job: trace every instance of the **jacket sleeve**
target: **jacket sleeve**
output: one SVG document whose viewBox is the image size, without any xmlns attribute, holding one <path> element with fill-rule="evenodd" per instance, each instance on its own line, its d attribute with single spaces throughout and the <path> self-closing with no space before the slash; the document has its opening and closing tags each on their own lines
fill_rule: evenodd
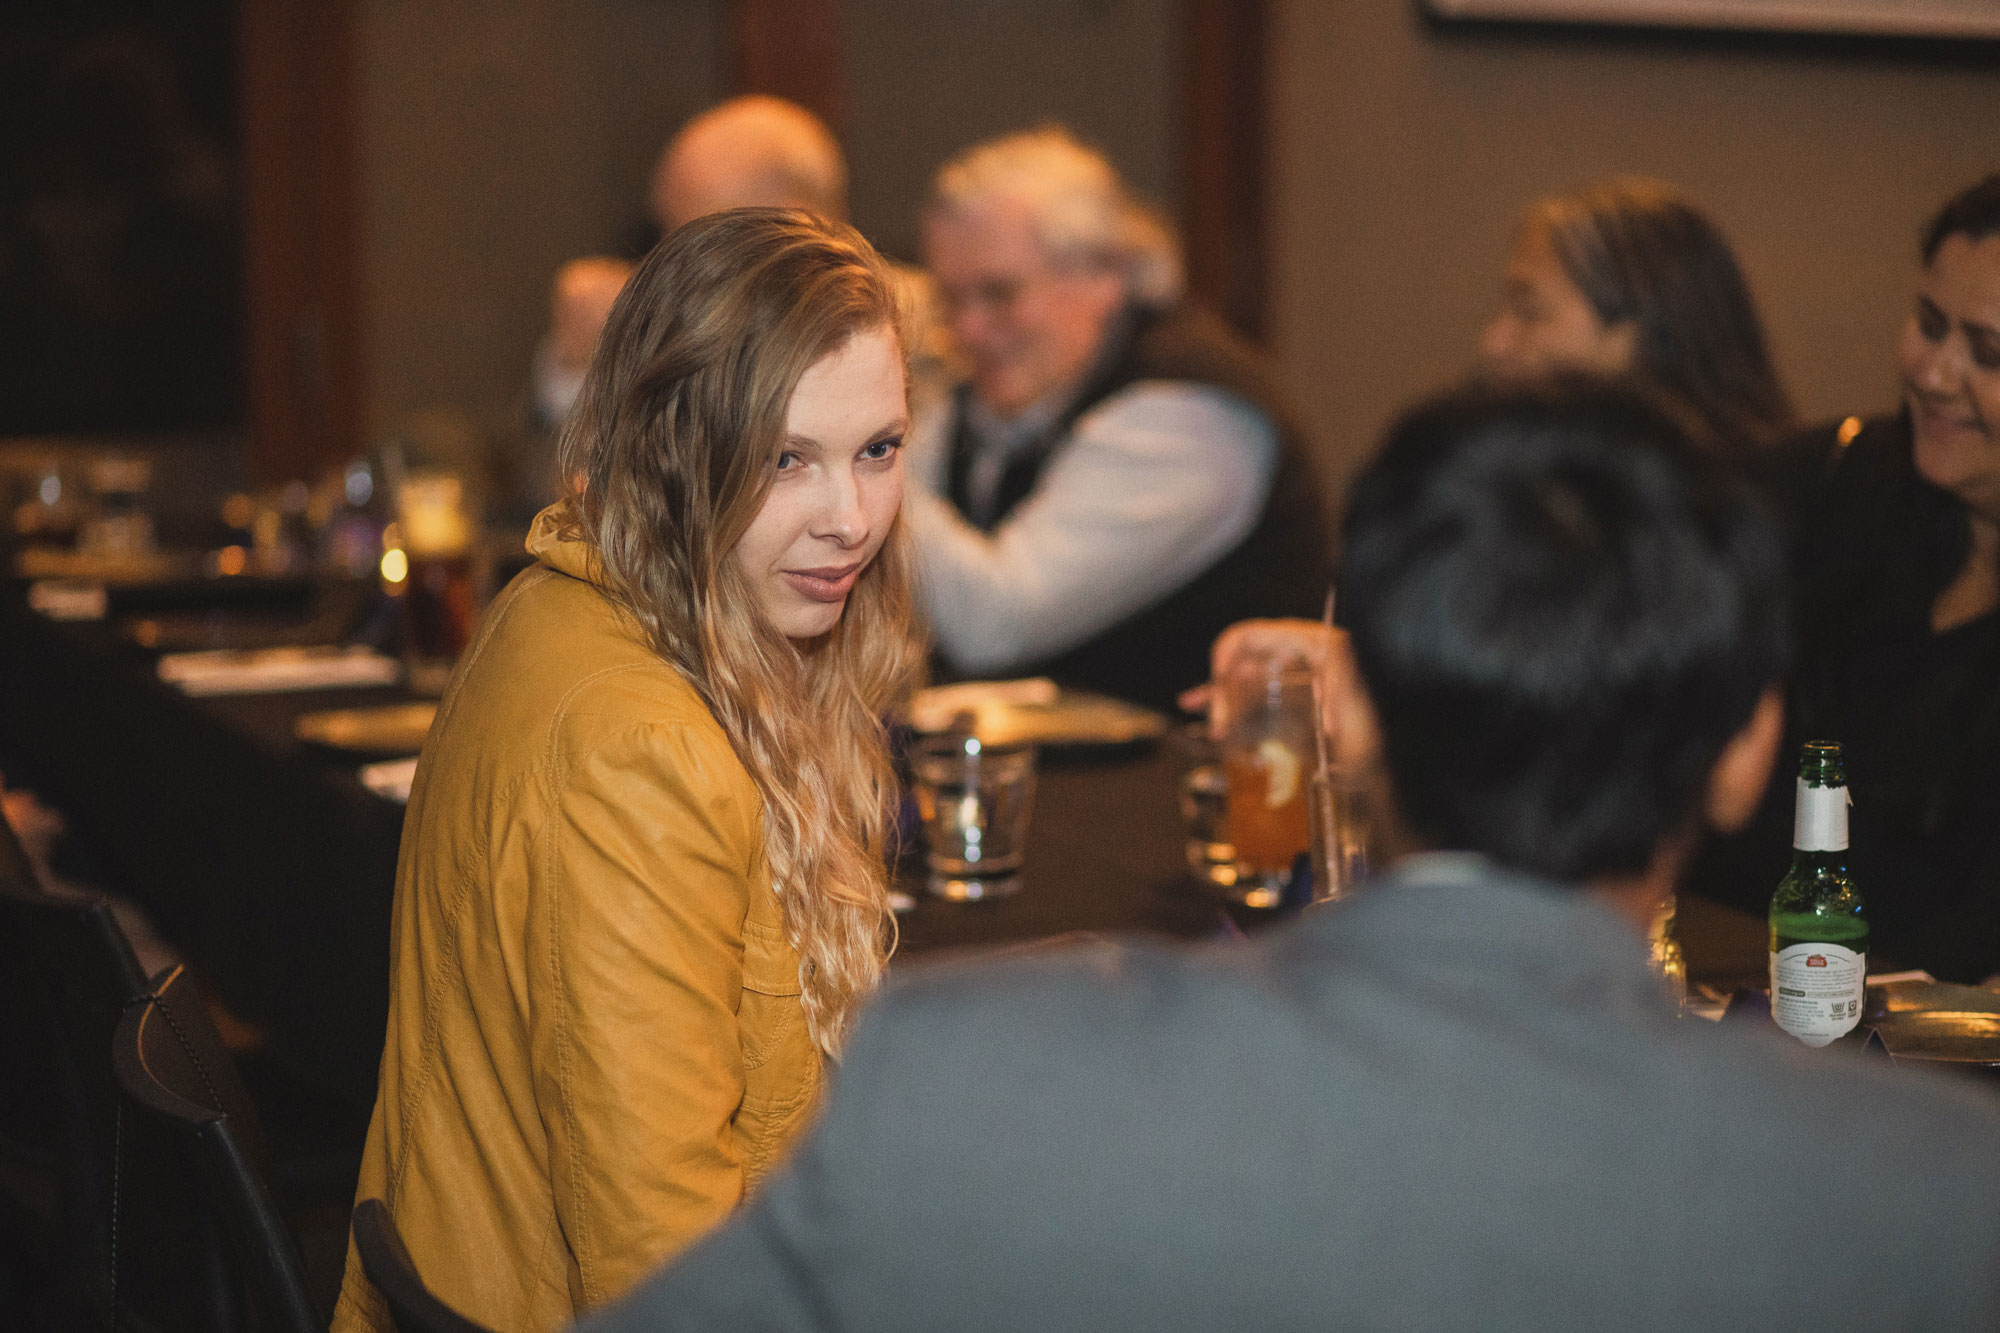
<svg viewBox="0 0 2000 1333">
<path fill-rule="evenodd" d="M 742 1198 L 745 1180 L 730 1126 L 745 1089 L 737 1021 L 750 873 L 761 862 L 758 796 L 723 739 L 695 727 L 660 724 L 623 728 L 580 755 L 559 775 L 548 845 L 540 851 L 544 888 L 535 904 L 548 984 L 532 999 L 531 1030 L 537 1097 L 546 1133 L 557 1220 L 572 1256 L 571 1297 L 578 1310 L 612 1299 L 724 1217 Z"/>
</svg>

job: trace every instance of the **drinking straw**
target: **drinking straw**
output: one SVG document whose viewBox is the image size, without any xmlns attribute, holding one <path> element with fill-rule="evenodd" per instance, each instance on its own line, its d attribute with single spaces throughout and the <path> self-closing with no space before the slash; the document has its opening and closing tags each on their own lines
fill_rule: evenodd
<svg viewBox="0 0 2000 1333">
<path fill-rule="evenodd" d="M 1312 694 L 1314 710 L 1313 729 L 1316 744 L 1318 772 L 1324 780 L 1328 777 L 1330 770 L 1328 743 L 1324 723 L 1324 703 L 1322 695 L 1324 672 L 1324 667 L 1320 672 L 1315 672 L 1312 679 Z M 1330 632 L 1334 624 L 1335 589 L 1329 587 L 1324 604 L 1322 622 Z"/>
</svg>

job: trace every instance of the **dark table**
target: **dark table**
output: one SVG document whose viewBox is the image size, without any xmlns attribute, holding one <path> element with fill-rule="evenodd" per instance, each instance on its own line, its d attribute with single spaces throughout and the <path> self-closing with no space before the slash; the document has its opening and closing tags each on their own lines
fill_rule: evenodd
<svg viewBox="0 0 2000 1333">
<path fill-rule="evenodd" d="M 398 689 L 351 689 L 193 700 L 156 679 L 155 656 L 110 624 L 57 624 L 27 611 L 16 594 L 0 604 L 0 757 L 11 783 L 36 789 L 70 819 L 75 839 L 93 856 L 86 875 L 139 903 L 233 1013 L 266 1035 L 270 1058 L 361 1107 L 371 1104 L 386 1018 L 389 919 L 403 808 L 368 791 L 356 777 L 361 758 L 323 751 L 294 739 L 293 722 L 306 711 L 400 701 Z M 1150 932 L 1191 940 L 1259 925 L 1261 914 L 1224 908 L 1186 877 L 1176 789 L 1181 763 L 1167 746 L 1105 752 L 1049 752 L 1040 774 L 1022 890 L 998 902 L 950 903 L 924 898 L 900 919 L 901 959 L 1080 932 Z M 1728 986 L 1758 980 L 1765 966 L 1762 927 L 1741 913 L 1688 898 L 1679 927 L 1692 978 Z M 271 625 L 241 611 L 209 621 L 218 640 L 270 638 Z"/>
</svg>

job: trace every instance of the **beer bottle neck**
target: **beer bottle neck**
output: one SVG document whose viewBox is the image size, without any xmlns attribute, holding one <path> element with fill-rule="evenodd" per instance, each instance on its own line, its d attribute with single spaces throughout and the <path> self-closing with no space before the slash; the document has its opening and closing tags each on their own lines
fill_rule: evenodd
<svg viewBox="0 0 2000 1333">
<path fill-rule="evenodd" d="M 1846 851 L 1849 841 L 1848 818 L 1850 799 L 1845 782 L 1837 786 L 1815 784 L 1802 777 L 1797 782 L 1794 845 L 1796 851 L 1804 853 L 1837 852 Z"/>
</svg>

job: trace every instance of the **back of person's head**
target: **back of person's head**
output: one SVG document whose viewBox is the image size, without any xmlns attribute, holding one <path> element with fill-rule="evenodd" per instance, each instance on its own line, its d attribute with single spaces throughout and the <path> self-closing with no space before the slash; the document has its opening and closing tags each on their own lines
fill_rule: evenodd
<svg viewBox="0 0 2000 1333">
<path fill-rule="evenodd" d="M 1641 178 L 1615 178 L 1574 194 L 1541 200 L 1530 210 L 1527 226 L 1544 228 L 1561 267 L 1606 325 L 1629 321 L 1637 331 L 1633 369 L 1688 402 L 1724 447 L 1769 444 L 1796 425 L 1794 410 L 1771 361 L 1766 335 L 1742 271 L 1725 236 L 1704 212 L 1665 183 Z"/>
<path fill-rule="evenodd" d="M 1663 841 L 1697 820 L 1711 768 L 1788 664 L 1790 642 L 1781 541 L 1754 498 L 1692 439 L 1679 411 L 1625 385 L 1567 379 L 1456 390 L 1405 415 L 1352 491 L 1336 601 L 1381 730 L 1383 757 L 1400 816 L 1425 847 L 1484 853 L 1503 865 L 1569 882 L 1645 870 Z"/>
<path fill-rule="evenodd" d="M 2000 233 L 2000 173 L 1993 173 L 1951 198 L 1930 221 L 1923 233 L 1921 252 L 1925 265 L 1931 263 L 1946 240 L 1953 236 L 1961 236 L 1975 242 Z"/>
<path fill-rule="evenodd" d="M 912 665 L 910 557 L 900 522 L 850 591 L 837 627 L 802 652 L 769 622 L 731 552 L 764 505 L 776 475 L 792 393 L 807 370 L 860 333 L 898 325 L 899 306 L 885 263 L 852 227 L 797 210 L 746 209 L 704 216 L 674 232 L 641 263 L 616 302 L 559 446 L 562 475 L 571 479 L 570 529 L 592 547 L 606 591 L 632 615 L 647 642 L 700 691 L 764 796 L 766 847 L 791 937 L 804 958 L 804 1005 L 815 1038 L 830 1050 L 881 969 L 886 913 L 879 848 L 884 819 L 880 793 L 893 782 L 880 741 L 879 719 Z"/>
<path fill-rule="evenodd" d="M 847 167 L 837 140 L 822 120 L 797 103 L 766 95 L 748 95 L 727 100 L 691 119 L 669 142 L 656 165 L 650 189 L 650 207 L 655 220 L 665 231 L 712 212 L 744 207 L 796 207 L 833 220 L 845 220 L 847 208 Z"/>
<path fill-rule="evenodd" d="M 1183 292 L 1184 278 L 1179 242 L 1160 214 L 1133 193 L 1107 159 L 1062 128 L 1052 125 L 980 142 L 946 162 L 937 172 L 925 210 L 933 214 L 964 215 L 1001 204 L 1025 208 L 1042 251 L 1056 268 L 1109 270 L 1122 275 L 1130 301 L 1156 309 L 1171 305 Z"/>
</svg>

